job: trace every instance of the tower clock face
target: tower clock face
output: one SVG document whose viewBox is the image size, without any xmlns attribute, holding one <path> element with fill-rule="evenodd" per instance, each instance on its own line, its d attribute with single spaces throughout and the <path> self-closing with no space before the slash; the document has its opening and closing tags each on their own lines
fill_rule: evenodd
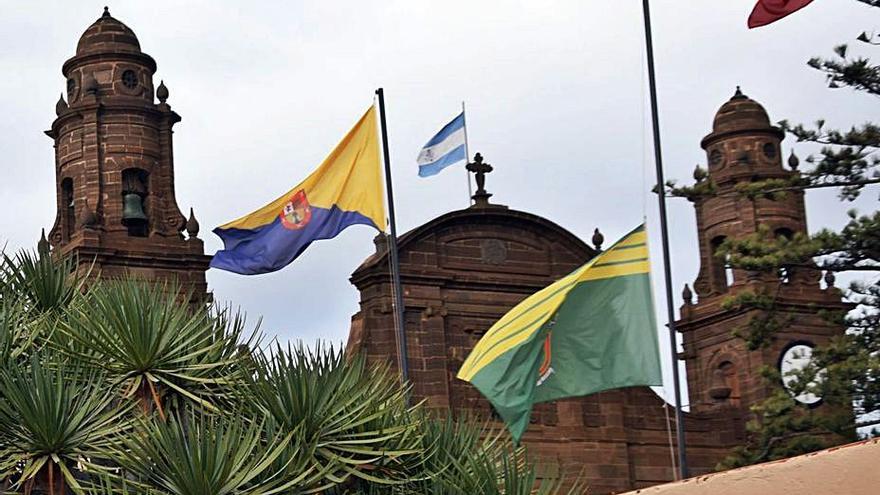
<svg viewBox="0 0 880 495">
<path fill-rule="evenodd" d="M 788 347 L 783 353 L 780 360 L 779 367 L 782 378 L 783 384 L 788 392 L 793 395 L 794 399 L 803 404 L 812 406 L 816 405 L 821 401 L 821 397 L 811 392 L 802 392 L 796 396 L 791 388 L 796 379 L 796 373 L 806 367 L 810 362 L 812 357 L 813 345 L 806 343 L 798 343 Z M 821 371 L 817 375 L 817 379 L 821 380 Z"/>
</svg>

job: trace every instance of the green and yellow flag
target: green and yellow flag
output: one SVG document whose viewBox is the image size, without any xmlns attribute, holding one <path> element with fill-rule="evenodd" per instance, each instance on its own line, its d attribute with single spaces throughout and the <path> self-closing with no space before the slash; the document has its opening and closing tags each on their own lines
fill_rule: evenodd
<svg viewBox="0 0 880 495">
<path fill-rule="evenodd" d="M 649 266 L 649 259 L 645 226 L 641 225 L 611 247 L 568 275 L 526 299 L 506 314 L 488 330 L 462 365 L 457 377 L 473 384 L 491 403 L 506 423 L 516 441 L 520 440 L 528 425 L 533 404 L 623 387 L 662 384 Z"/>
</svg>

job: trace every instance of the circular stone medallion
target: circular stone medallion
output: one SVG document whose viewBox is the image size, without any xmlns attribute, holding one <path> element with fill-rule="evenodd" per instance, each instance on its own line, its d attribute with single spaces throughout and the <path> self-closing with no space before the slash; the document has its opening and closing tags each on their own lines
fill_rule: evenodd
<svg viewBox="0 0 880 495">
<path fill-rule="evenodd" d="M 506 261 L 508 253 L 506 245 L 504 242 L 498 239 L 487 239 L 482 242 L 482 259 L 484 263 L 495 265 L 498 265 Z"/>
</svg>

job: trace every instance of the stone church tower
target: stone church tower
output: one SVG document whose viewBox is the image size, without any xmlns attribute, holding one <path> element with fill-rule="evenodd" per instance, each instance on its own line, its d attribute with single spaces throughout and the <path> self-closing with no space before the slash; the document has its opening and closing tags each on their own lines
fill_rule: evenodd
<svg viewBox="0 0 880 495">
<path fill-rule="evenodd" d="M 75 55 L 63 64 L 62 72 L 66 80 L 66 102 L 63 94 L 56 105 L 56 119 L 46 134 L 54 140 L 57 195 L 57 215 L 48 240 L 56 252 L 75 256 L 80 266 L 91 265 L 100 276 L 109 278 L 130 275 L 152 280 L 175 280 L 193 291 L 195 297 L 207 297 L 205 274 L 211 258 L 204 254 L 203 242 L 197 238 L 199 226 L 191 210 L 188 221 L 181 212 L 175 197 L 172 127 L 182 119 L 167 103 L 169 92 L 162 82 L 154 89 L 155 60 L 141 50 L 139 42 L 133 31 L 110 15 L 106 8 L 103 15 L 86 30 L 79 40 Z"/>
<path fill-rule="evenodd" d="M 715 183 L 715 195 L 693 199 L 696 212 L 701 267 L 693 288 L 685 287 L 678 330 L 682 332 L 692 410 L 710 410 L 726 407 L 739 407 L 743 410 L 767 397 L 769 390 L 760 370 L 764 366 L 775 368 L 780 365 L 782 354 L 793 345 L 813 346 L 825 343 L 831 336 L 841 334 L 844 329 L 831 326 L 816 314 L 821 310 L 842 310 L 841 293 L 833 287 L 833 276 L 826 275 L 824 289 L 821 285 L 822 274 L 817 269 L 801 268 L 771 276 L 730 268 L 717 251 L 726 238 L 741 239 L 764 230 L 768 236 L 791 238 L 795 235 L 808 233 L 803 191 L 790 191 L 782 198 L 771 199 L 760 197 L 753 200 L 735 191 L 737 186 L 748 182 L 772 179 L 786 180 L 798 176 L 797 158 L 791 155 L 788 170 L 783 168 L 781 144 L 784 134 L 782 130 L 771 125 L 767 112 L 760 104 L 747 97 L 737 88 L 735 95 L 719 109 L 714 119 L 712 132 L 702 139 L 701 145 L 708 157 L 708 175 L 696 179 L 704 184 Z M 759 314 L 755 310 L 725 309 L 722 305 L 727 298 L 744 291 L 778 294 L 777 310 L 785 325 L 773 338 L 769 347 L 749 351 L 744 340 L 733 333 Z"/>
</svg>

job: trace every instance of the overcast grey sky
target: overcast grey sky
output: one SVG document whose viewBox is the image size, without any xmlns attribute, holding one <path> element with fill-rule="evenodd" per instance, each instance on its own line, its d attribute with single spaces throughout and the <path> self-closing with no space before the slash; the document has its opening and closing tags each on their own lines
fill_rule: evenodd
<svg viewBox="0 0 880 495">
<path fill-rule="evenodd" d="M 638 0 L 500 1 L 419 0 L 275 2 L 119 0 L 109 4 L 111 13 L 136 31 L 143 49 L 157 60 L 156 84 L 162 78 L 171 92 L 168 102 L 184 119 L 174 128 L 177 200 L 183 210 L 194 207 L 210 254 L 222 245 L 209 229 L 264 205 L 303 179 L 326 155 L 372 101 L 374 88 L 385 86 L 399 228 L 404 232 L 448 211 L 467 206 L 465 171 L 453 167 L 430 179 L 418 179 L 415 158 L 422 145 L 467 102 L 471 151 L 480 151 L 496 169 L 486 180 L 494 201 L 546 217 L 587 240 L 598 225 L 609 243 L 647 217 L 652 234 L 657 308 L 665 322 L 655 197 L 647 192 L 654 181 L 644 62 L 641 4 Z M 876 26 L 875 12 L 853 0 L 821 0 L 769 27 L 748 31 L 745 20 L 756 0 L 656 0 L 652 3 L 666 177 L 688 180 L 695 164 L 706 162 L 698 141 L 709 132 L 714 113 L 740 84 L 746 94 L 764 104 L 773 120 L 811 121 L 823 116 L 831 126 L 859 123 L 876 116 L 875 100 L 846 90 L 828 91 L 821 75 L 804 65 L 809 56 L 831 54 L 832 47 Z M 74 53 L 78 37 L 101 13 L 105 1 L 0 1 L 0 171 L 0 241 L 10 250 L 35 246 L 41 228 L 53 225 L 55 206 L 52 142 L 41 132 L 50 127 L 59 93 L 65 88 L 60 65 Z M 359 298 L 347 277 L 373 249 L 374 230 L 356 225 L 333 240 L 316 243 L 292 265 L 274 274 L 246 277 L 211 269 L 207 279 L 218 301 L 233 301 L 252 317 L 264 316 L 264 330 L 283 339 L 344 341 Z M 694 213 L 688 202 L 672 200 L 670 207 L 676 303 L 682 285 L 694 279 L 698 268 Z M 808 194 L 809 229 L 840 226 L 847 220 L 832 191 Z"/>
</svg>

